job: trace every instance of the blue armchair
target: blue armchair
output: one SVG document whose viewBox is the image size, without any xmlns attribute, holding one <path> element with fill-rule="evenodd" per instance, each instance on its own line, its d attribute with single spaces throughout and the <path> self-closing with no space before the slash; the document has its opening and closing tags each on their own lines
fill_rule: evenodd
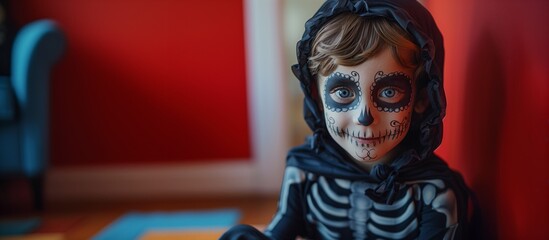
<svg viewBox="0 0 549 240">
<path fill-rule="evenodd" d="M 34 207 L 40 210 L 43 206 L 43 182 L 45 170 L 48 164 L 49 152 L 49 97 L 50 71 L 53 65 L 60 59 L 66 48 L 66 39 L 59 27 L 52 20 L 37 20 L 26 25 L 18 32 L 13 43 L 11 62 L 11 76 L 0 76 L 0 178 L 4 179 L 16 176 L 24 176 L 30 180 L 33 194 Z"/>
</svg>

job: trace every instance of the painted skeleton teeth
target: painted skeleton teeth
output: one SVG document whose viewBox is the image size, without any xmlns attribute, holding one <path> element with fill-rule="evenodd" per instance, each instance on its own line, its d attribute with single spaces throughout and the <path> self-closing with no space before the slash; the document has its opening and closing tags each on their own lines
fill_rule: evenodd
<svg viewBox="0 0 549 240">
<path fill-rule="evenodd" d="M 331 132 L 340 137 L 349 138 L 352 143 L 353 139 L 360 138 L 377 138 L 377 143 L 375 144 L 380 144 L 384 142 L 389 138 L 389 140 L 393 140 L 398 138 L 406 131 L 407 127 L 407 120 L 406 118 L 401 122 L 397 122 L 395 121 L 390 124 L 396 128 L 392 129 L 386 129 L 384 134 L 382 136 L 381 130 L 378 131 L 378 135 L 372 134 L 372 136 L 368 137 L 366 131 L 352 131 L 348 129 L 347 130 L 339 129 L 339 127 L 332 123 L 328 123 L 328 128 Z"/>
</svg>

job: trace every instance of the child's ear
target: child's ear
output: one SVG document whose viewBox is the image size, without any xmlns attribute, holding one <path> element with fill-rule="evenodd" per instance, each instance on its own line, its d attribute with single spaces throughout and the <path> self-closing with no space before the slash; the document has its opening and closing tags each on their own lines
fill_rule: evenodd
<svg viewBox="0 0 549 240">
<path fill-rule="evenodd" d="M 422 90 L 418 92 L 417 96 L 417 100 L 415 102 L 414 106 L 414 110 L 415 112 L 420 114 L 424 112 L 427 108 L 429 104 L 428 98 L 427 94 L 426 89 L 422 89 Z"/>
</svg>

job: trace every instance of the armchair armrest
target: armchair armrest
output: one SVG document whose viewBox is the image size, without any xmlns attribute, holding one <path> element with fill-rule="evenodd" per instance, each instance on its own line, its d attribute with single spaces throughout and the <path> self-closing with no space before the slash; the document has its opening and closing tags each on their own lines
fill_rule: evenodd
<svg viewBox="0 0 549 240">
<path fill-rule="evenodd" d="M 42 172 L 48 162 L 49 154 L 49 87 L 50 71 L 53 65 L 58 61 L 65 50 L 66 42 L 64 34 L 52 20 L 39 20 L 26 25 L 17 35 L 14 42 L 12 56 L 12 84 L 19 109 L 18 116 L 20 123 L 20 135 L 21 159 L 23 166 L 23 170 L 27 176 L 33 176 Z"/>
<path fill-rule="evenodd" d="M 6 76 L 0 76 L 0 122 L 13 120 L 15 116 L 15 107 L 13 97 L 13 91 L 10 82 L 10 78 Z"/>
</svg>

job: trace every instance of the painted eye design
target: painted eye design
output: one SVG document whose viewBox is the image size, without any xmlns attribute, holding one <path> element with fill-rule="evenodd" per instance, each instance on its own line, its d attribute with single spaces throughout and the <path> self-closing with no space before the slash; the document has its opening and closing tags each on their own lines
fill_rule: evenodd
<svg viewBox="0 0 549 240">
<path fill-rule="evenodd" d="M 333 73 L 333 74 L 326 78 L 325 82 L 324 91 L 325 107 L 329 110 L 335 112 L 345 112 L 351 110 L 356 109 L 359 104 L 362 94 L 361 89 L 359 83 L 359 76 L 357 72 L 354 71 L 349 74 L 338 72 Z"/>
<path fill-rule="evenodd" d="M 401 72 L 394 72 L 387 74 L 385 74 L 381 71 L 376 73 L 374 82 L 371 87 L 371 97 L 374 107 L 383 112 L 399 112 L 408 109 L 412 96 L 412 86 L 411 79 L 405 74 Z"/>
<path fill-rule="evenodd" d="M 340 104 L 347 104 L 352 103 L 356 95 L 355 94 L 351 89 L 344 87 L 338 87 L 330 91 L 330 97 L 336 102 Z"/>
</svg>

